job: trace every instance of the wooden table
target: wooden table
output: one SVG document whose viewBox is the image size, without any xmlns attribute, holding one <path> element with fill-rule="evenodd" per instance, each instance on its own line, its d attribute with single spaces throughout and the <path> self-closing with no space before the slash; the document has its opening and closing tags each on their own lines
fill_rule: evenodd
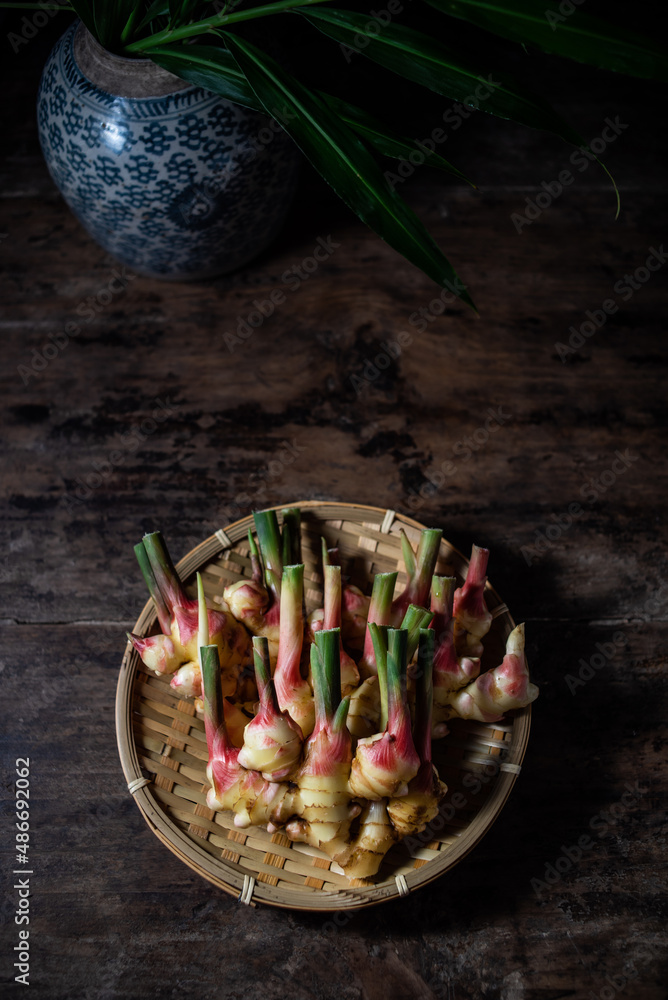
<svg viewBox="0 0 668 1000">
<path fill-rule="evenodd" d="M 665 321 L 665 265 L 631 291 L 625 282 L 664 241 L 665 106 L 658 86 L 532 55 L 534 80 L 588 139 L 599 135 L 607 117 L 625 124 L 605 158 L 622 192 L 620 219 L 606 175 L 592 165 L 520 233 L 512 221 L 569 165 L 570 150 L 551 137 L 481 115 L 467 123 L 446 153 L 478 183 L 479 191 L 421 169 L 404 190 L 458 268 L 481 313 L 439 300 L 438 288 L 361 226 L 308 172 L 290 223 L 272 249 L 243 271 L 197 286 L 133 279 L 104 306 L 99 298 L 118 268 L 84 233 L 54 189 L 39 155 L 32 104 L 40 67 L 61 25 L 44 30 L 11 59 L 2 169 L 3 508 L 0 580 L 2 591 L 3 786 L 12 803 L 16 758 L 31 758 L 31 993 L 54 1000 L 162 997 L 353 1000 L 544 1000 L 624 997 L 659 1000 L 665 997 L 666 614 Z M 325 933 L 322 916 L 243 907 L 192 873 L 150 834 L 124 784 L 115 746 L 113 698 L 125 634 L 146 599 L 131 547 L 146 530 L 161 527 L 179 557 L 241 511 L 300 498 L 340 499 L 412 511 L 465 551 L 474 540 L 491 548 L 490 578 L 527 629 L 532 672 L 541 689 L 524 769 L 508 805 L 486 840 L 451 874 L 406 899 L 355 915 L 336 933 Z M 281 283 L 281 274 L 310 255 L 319 236 L 339 245 L 247 341 L 229 348 L 224 337 Z M 2 979 L 18 997 L 10 956 L 17 941 L 13 813 L 3 810 Z M 78 337 L 26 381 L 18 370 L 90 301 L 95 312 Z M 404 330 L 412 336 L 399 357 L 358 391 L 367 366 Z M 620 307 L 590 337 L 576 333 L 610 299 Z M 292 447 L 292 464 L 275 461 L 284 441 Z"/>
</svg>

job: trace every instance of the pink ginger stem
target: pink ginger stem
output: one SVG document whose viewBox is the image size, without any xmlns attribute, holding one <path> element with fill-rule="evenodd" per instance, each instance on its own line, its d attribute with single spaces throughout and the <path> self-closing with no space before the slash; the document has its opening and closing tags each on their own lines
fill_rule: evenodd
<svg viewBox="0 0 668 1000">
<path fill-rule="evenodd" d="M 368 673 L 377 673 L 373 639 L 368 626 L 374 624 L 383 626 L 389 624 L 392 604 L 392 598 L 398 574 L 394 573 L 375 574 L 367 622 L 363 654 L 359 666 L 365 665 Z"/>
<path fill-rule="evenodd" d="M 435 645 L 435 634 L 433 629 L 420 629 L 418 652 L 418 669 L 416 681 L 416 691 L 414 729 L 414 742 L 422 764 L 432 762 L 432 742 L 431 738 L 433 699 L 433 672 Z"/>
<path fill-rule="evenodd" d="M 349 698 L 341 699 L 340 660 L 340 629 L 335 629 L 317 631 L 311 650 L 310 658 L 313 681 L 316 722 L 313 731 L 306 744 L 309 773 L 327 775 L 333 773 L 335 766 L 351 758 L 351 739 L 346 726 Z"/>
<path fill-rule="evenodd" d="M 388 715 L 387 732 L 394 736 L 397 744 L 397 751 L 402 758 L 417 757 L 412 737 L 410 712 L 407 701 L 407 631 L 403 629 L 391 629 L 387 631 L 388 650 L 387 655 L 387 679 Z"/>
<path fill-rule="evenodd" d="M 177 607 L 183 607 L 188 608 L 197 607 L 197 601 L 187 597 L 164 540 L 160 532 L 155 532 L 144 535 L 143 543 L 156 580 L 170 613 Z"/>
<path fill-rule="evenodd" d="M 391 615 L 392 624 L 400 625 L 409 605 L 424 606 L 428 597 L 433 573 L 436 565 L 442 534 L 441 529 L 424 529 L 421 534 L 416 557 L 414 556 L 409 542 L 402 528 L 402 546 L 407 573 L 409 578 L 405 590 L 393 601 Z"/>
<path fill-rule="evenodd" d="M 321 536 L 321 552 L 323 569 L 330 564 L 340 566 L 340 555 L 338 547 L 327 548 L 327 543 L 325 538 Z"/>
<path fill-rule="evenodd" d="M 279 709 L 274 684 L 271 677 L 271 673 L 268 642 L 266 638 L 254 636 L 252 641 L 254 658 L 255 675 L 258 689 L 261 711 L 268 715 L 279 715 Z"/>
<path fill-rule="evenodd" d="M 420 767 L 417 774 L 409 784 L 409 791 L 428 793 L 432 790 L 434 779 L 432 763 L 432 739 L 433 679 L 434 657 L 436 637 L 434 629 L 420 629 L 418 652 L 418 671 L 416 681 L 415 708 L 413 730 L 414 744 L 420 758 Z"/>
<path fill-rule="evenodd" d="M 342 593 L 341 570 L 339 566 L 331 564 L 325 567 L 324 576 L 325 580 L 324 595 L 324 616 L 323 629 L 329 629 L 340 628 L 341 622 L 341 599 Z"/>
<path fill-rule="evenodd" d="M 265 585 L 263 568 L 258 547 L 250 529 L 248 531 L 248 538 L 250 554 L 252 580 L 257 584 L 263 586 Z"/>
<path fill-rule="evenodd" d="M 474 544 L 464 585 L 456 590 L 454 596 L 454 616 L 458 617 L 463 613 L 476 619 L 487 617 L 488 611 L 484 597 L 484 590 L 487 579 L 486 573 L 489 556 L 489 550 Z"/>
<path fill-rule="evenodd" d="M 265 584 L 272 597 L 272 607 L 280 606 L 281 588 L 281 581 L 283 566 L 282 561 L 280 531 L 275 510 L 268 510 L 253 513 L 264 570 Z"/>
<path fill-rule="evenodd" d="M 304 564 L 284 567 L 281 585 L 279 645 L 274 678 L 274 683 L 280 709 L 285 710 L 290 701 L 292 693 L 302 682 L 300 667 L 304 628 L 303 617 L 303 582 Z"/>
<path fill-rule="evenodd" d="M 217 645 L 205 645 L 200 651 L 202 667 L 205 730 L 212 783 L 215 792 L 218 797 L 238 780 L 243 770 L 237 761 L 239 749 L 232 746 L 226 726 L 220 672 L 220 661 Z"/>
<path fill-rule="evenodd" d="M 165 635 L 170 635 L 171 621 L 170 611 L 159 587 L 143 542 L 134 546 L 135 554 L 155 607 L 161 630 Z"/>
<path fill-rule="evenodd" d="M 439 675 L 459 675 L 459 666 L 454 641 L 453 600 L 456 581 L 455 577 L 440 577 L 435 575 L 432 580 L 431 599 L 431 610 L 435 613 L 430 626 L 435 632 L 436 646 L 434 656 L 434 682 L 437 686 Z"/>
</svg>

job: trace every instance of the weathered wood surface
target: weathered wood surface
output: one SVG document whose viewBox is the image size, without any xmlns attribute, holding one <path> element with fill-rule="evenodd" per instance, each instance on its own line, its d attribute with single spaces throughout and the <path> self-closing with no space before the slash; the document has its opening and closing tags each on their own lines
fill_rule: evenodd
<svg viewBox="0 0 668 1000">
<path fill-rule="evenodd" d="M 612 287 L 663 244 L 664 105 L 658 88 L 546 60 L 543 80 L 557 64 L 566 82 L 558 105 L 590 139 L 608 116 L 630 123 L 606 157 L 623 193 L 620 220 L 604 175 L 591 167 L 520 235 L 509 218 L 567 165 L 570 151 L 548 137 L 482 117 L 454 139 L 448 154 L 481 185 L 479 193 L 419 171 L 405 189 L 473 292 L 481 318 L 453 303 L 421 333 L 409 317 L 439 297 L 435 287 L 356 222 L 309 174 L 290 226 L 262 259 L 237 274 L 192 287 L 134 279 L 107 306 L 95 307 L 118 266 L 90 241 L 55 193 L 39 155 L 30 103 L 48 40 L 43 34 L 15 59 L 6 116 L 0 253 L 2 260 L 2 603 L 3 788 L 12 795 L 13 760 L 27 754 L 33 765 L 32 990 L 48 998 L 216 997 L 472 1000 L 549 1000 L 614 996 L 661 1000 L 665 996 L 666 666 L 665 267 L 622 303 Z M 124 634 L 145 601 L 131 547 L 145 529 L 161 526 L 179 557 L 235 514 L 301 497 L 340 499 L 412 510 L 465 551 L 474 539 L 492 547 L 490 577 L 518 620 L 528 621 L 530 661 L 541 690 L 523 773 L 505 811 L 485 841 L 454 873 L 409 898 L 344 920 L 337 931 L 317 916 L 241 907 L 183 866 L 150 833 L 125 789 L 114 740 L 113 699 Z M 2 982 L 12 983 L 12 815 L 3 812 Z M 554 346 L 612 296 L 621 309 L 564 364 Z M 278 286 L 287 300 L 248 340 L 230 351 L 224 339 Z M 26 384 L 18 369 L 77 316 L 82 332 Z M 291 292 L 281 275 L 310 255 L 319 236 L 341 243 L 313 275 Z M 413 342 L 358 394 L 351 380 L 405 329 Z M 596 844 L 555 884 L 541 891 L 534 881 L 589 832 Z M 626 642 L 583 686 L 567 682 L 618 632 Z M 489 407 L 501 417 L 494 433 L 484 433 Z M 630 806 L 617 806 L 636 781 L 640 788 Z M 150 428 L 159 399 L 170 411 Z M 442 468 L 443 484 L 419 492 Z M 532 555 L 538 531 L 552 538 Z M 86 495 L 97 462 L 102 481 Z M 620 815 L 600 829 L 613 806 Z M 92 295 L 94 318 L 82 317 Z M 570 504 L 581 508 L 565 526 Z"/>
</svg>

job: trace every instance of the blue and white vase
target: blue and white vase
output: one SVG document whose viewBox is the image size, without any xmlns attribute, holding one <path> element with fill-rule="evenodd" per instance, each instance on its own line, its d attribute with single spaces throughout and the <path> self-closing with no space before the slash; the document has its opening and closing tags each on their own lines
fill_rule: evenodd
<svg viewBox="0 0 668 1000">
<path fill-rule="evenodd" d="M 64 34 L 51 53 L 43 73 L 38 98 L 39 139 L 51 176 L 70 207 L 93 238 L 106 250 L 136 272 L 165 279 L 192 280 L 216 276 L 244 265 L 271 244 L 284 222 L 296 187 L 300 156 L 288 136 L 265 117 L 180 80 L 147 59 L 130 59 L 110 54 L 99 45 L 82 24 L 76 23 Z"/>
</svg>

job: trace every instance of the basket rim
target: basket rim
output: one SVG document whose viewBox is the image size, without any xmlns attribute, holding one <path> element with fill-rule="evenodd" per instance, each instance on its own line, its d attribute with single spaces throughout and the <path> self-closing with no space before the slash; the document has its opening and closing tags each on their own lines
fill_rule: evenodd
<svg viewBox="0 0 668 1000">
<path fill-rule="evenodd" d="M 137 655 L 128 639 L 120 669 L 115 699 L 115 724 L 118 752 L 126 781 L 138 807 L 148 826 L 160 841 L 193 870 L 225 892 L 240 898 L 246 877 L 223 858 L 216 859 L 178 827 L 151 791 L 152 784 L 135 785 L 145 778 L 139 759 L 132 723 L 135 682 L 137 678 Z M 503 763 L 509 765 L 507 770 L 500 766 L 489 795 L 456 842 L 439 856 L 404 876 L 409 893 L 430 884 L 465 858 L 487 834 L 500 815 L 512 791 L 527 749 L 531 722 L 531 705 L 511 714 L 514 735 Z M 291 889 L 288 898 L 283 887 L 257 881 L 254 885 L 252 905 L 262 903 L 283 909 L 323 913 L 363 909 L 403 895 L 399 885 L 388 880 L 371 886 L 343 888 L 336 891 L 321 889 Z M 297 501 L 262 508 L 279 512 L 289 507 L 298 507 L 304 512 L 323 513 L 323 519 L 337 520 L 336 510 L 366 513 L 388 537 L 393 523 L 420 531 L 426 526 L 407 515 L 381 507 L 335 501 Z M 253 519 L 250 514 L 220 529 L 193 548 L 175 565 L 184 583 L 197 570 L 223 551 L 245 538 Z M 150 598 L 143 608 L 132 629 L 141 635 L 157 618 Z M 496 610 L 514 627 L 514 620 L 495 588 L 488 581 L 484 592 L 497 600 Z M 469 560 L 444 537 L 441 542 L 466 566 Z M 314 898 L 321 900 L 321 905 L 313 905 Z"/>
</svg>

